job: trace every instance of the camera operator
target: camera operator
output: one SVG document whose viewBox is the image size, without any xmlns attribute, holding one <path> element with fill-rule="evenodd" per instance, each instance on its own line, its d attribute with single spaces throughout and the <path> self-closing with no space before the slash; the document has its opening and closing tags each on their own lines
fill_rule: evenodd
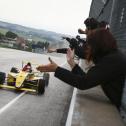
<svg viewBox="0 0 126 126">
<path fill-rule="evenodd" d="M 91 17 L 87 18 L 84 22 L 84 23 L 86 27 L 86 29 L 84 30 L 80 28 L 78 29 L 78 33 L 81 34 L 86 34 L 87 37 L 89 35 L 97 29 L 99 28 L 101 29 L 105 29 L 109 30 L 109 26 L 107 22 L 103 21 L 99 22 L 94 18 L 89 18 Z M 85 59 L 84 52 L 85 54 L 84 49 L 85 51 L 84 47 L 85 49 L 86 40 L 85 40 L 81 38 L 79 38 L 81 37 L 77 35 L 76 38 L 63 37 L 63 39 L 67 40 L 69 43 L 69 47 L 72 49 L 74 49 L 75 55 L 82 59 Z M 50 53 L 54 52 L 58 53 L 62 53 L 66 54 L 68 49 L 69 48 L 65 48 L 53 49 L 49 48 L 48 51 Z"/>
<path fill-rule="evenodd" d="M 67 40 L 69 42 L 69 46 L 70 48 L 75 50 L 75 56 L 76 54 L 79 58 L 84 59 L 85 59 L 84 54 L 84 50 L 86 42 L 87 41 L 81 38 L 79 38 L 81 37 L 77 35 L 76 38 L 63 37 L 63 39 Z M 78 33 L 80 34 L 84 34 L 88 35 L 94 31 L 94 30 L 98 28 L 99 24 L 99 22 L 94 18 L 87 18 L 84 22 L 84 23 L 86 27 L 85 31 L 81 29 L 78 29 Z M 68 49 L 69 48 L 65 48 L 53 49 L 49 48 L 48 51 L 50 53 L 54 52 L 58 53 L 62 53 L 66 54 Z"/>
</svg>

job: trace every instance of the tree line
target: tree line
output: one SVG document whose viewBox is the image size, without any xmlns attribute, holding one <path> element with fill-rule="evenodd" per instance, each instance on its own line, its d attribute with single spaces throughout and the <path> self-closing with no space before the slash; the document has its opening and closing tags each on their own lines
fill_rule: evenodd
<svg viewBox="0 0 126 126">
<path fill-rule="evenodd" d="M 46 50 L 49 46 L 49 42 L 47 41 L 39 41 L 37 42 L 33 40 L 31 41 L 27 40 L 29 39 L 25 40 L 24 38 L 19 40 L 21 41 L 17 43 L 15 47 L 18 49 L 22 50 L 31 51 L 34 49 L 38 48 L 44 50 Z M 1 41 L 7 39 L 9 39 L 7 38 L 14 40 L 12 39 L 20 38 L 20 36 L 19 36 L 15 33 L 11 31 L 7 31 L 5 34 L 5 35 L 1 33 L 0 34 L 0 39 Z M 24 45 L 25 43 L 25 47 Z"/>
</svg>

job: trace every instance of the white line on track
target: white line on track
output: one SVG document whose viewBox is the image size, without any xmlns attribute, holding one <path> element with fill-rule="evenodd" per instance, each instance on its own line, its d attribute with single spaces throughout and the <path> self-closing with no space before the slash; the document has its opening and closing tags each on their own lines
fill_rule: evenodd
<svg viewBox="0 0 126 126">
<path fill-rule="evenodd" d="M 65 126 L 71 126 L 72 120 L 74 109 L 74 107 L 76 99 L 77 88 L 74 88 L 72 97 L 70 105 L 68 114 L 67 119 Z"/>
<path fill-rule="evenodd" d="M 3 107 L 0 109 L 0 114 L 1 114 L 13 104 L 26 93 L 25 91 L 11 101 Z"/>
<path fill-rule="evenodd" d="M 72 122 L 72 120 L 74 109 L 75 102 L 76 100 L 77 88 L 74 88 L 71 100 L 69 109 L 66 122 L 65 126 L 71 126 Z M 64 62 L 64 63 L 59 66 L 63 66 L 68 62 Z M 52 74 L 52 73 L 51 72 L 51 74 Z"/>
<path fill-rule="evenodd" d="M 72 119 L 74 111 L 75 102 L 76 100 L 77 88 L 74 88 L 73 93 L 71 100 L 71 101 L 68 114 L 65 126 L 71 126 L 72 124 Z M 82 65 L 80 63 L 79 61 L 79 65 Z"/>
</svg>

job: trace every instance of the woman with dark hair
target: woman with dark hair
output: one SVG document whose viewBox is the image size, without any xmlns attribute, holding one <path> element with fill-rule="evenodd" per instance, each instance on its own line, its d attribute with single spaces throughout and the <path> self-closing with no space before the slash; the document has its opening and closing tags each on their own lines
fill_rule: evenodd
<svg viewBox="0 0 126 126">
<path fill-rule="evenodd" d="M 56 63 L 51 60 L 50 64 L 46 65 L 39 66 L 38 65 L 37 70 L 44 72 L 55 72 L 55 77 L 56 77 L 72 86 L 73 86 L 79 89 L 84 90 L 89 89 L 98 85 L 101 85 L 102 88 L 105 94 L 106 94 L 113 104 L 115 104 L 117 108 L 119 108 L 121 103 L 122 93 L 122 92 L 124 85 L 126 73 L 126 58 L 118 49 L 116 41 L 113 36 L 110 32 L 111 31 L 103 29 L 99 29 L 94 31 L 87 37 L 87 43 L 84 56 L 87 61 L 88 62 L 93 61 L 95 64 L 95 66 L 91 67 L 89 71 L 86 73 L 74 62 L 73 55 L 73 51 L 69 49 L 67 52 L 67 61 L 69 64 L 72 70 L 70 71 L 60 67 Z"/>
</svg>

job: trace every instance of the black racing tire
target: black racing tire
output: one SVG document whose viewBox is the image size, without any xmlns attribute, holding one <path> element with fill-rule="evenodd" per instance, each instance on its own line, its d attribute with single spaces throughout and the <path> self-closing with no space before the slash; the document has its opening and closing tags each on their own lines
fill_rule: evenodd
<svg viewBox="0 0 126 126">
<path fill-rule="evenodd" d="M 39 81 L 38 79 L 38 84 L 37 91 L 39 95 L 40 95 L 44 94 L 45 90 L 45 80 L 41 79 Z"/>
<path fill-rule="evenodd" d="M 49 84 L 49 79 L 50 77 L 49 73 L 44 73 L 43 76 L 43 80 L 45 80 L 45 82 L 46 88 Z"/>
<path fill-rule="evenodd" d="M 6 74 L 7 73 L 1 72 L 0 73 L 0 84 L 3 84 L 5 82 Z"/>
</svg>

